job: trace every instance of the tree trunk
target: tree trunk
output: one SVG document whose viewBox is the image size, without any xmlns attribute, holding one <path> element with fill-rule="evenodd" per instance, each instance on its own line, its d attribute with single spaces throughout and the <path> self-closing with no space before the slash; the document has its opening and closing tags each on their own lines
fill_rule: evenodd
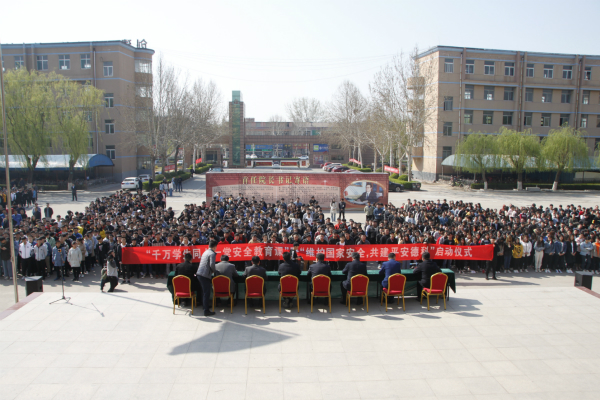
<svg viewBox="0 0 600 400">
<path fill-rule="evenodd" d="M 411 147 L 407 153 L 408 157 L 407 166 L 407 179 L 409 182 L 412 181 L 412 149 Z"/>
<path fill-rule="evenodd" d="M 177 173 L 178 169 L 178 160 L 179 150 L 179 146 L 176 146 L 176 148 L 174 156 L 174 161 L 175 165 L 174 172 Z"/>
<path fill-rule="evenodd" d="M 484 185 L 484 190 L 487 190 L 488 189 L 488 185 L 485 175 L 485 170 L 486 169 L 482 170 L 482 177 Z"/>
<path fill-rule="evenodd" d="M 150 169 L 151 167 L 151 173 L 150 175 L 153 180 L 155 179 L 155 166 L 156 158 L 153 154 L 151 157 L 151 164 Z"/>
<path fill-rule="evenodd" d="M 553 191 L 557 191 L 558 190 L 558 186 L 560 178 L 561 171 L 559 168 L 556 173 L 556 174 L 552 189 Z"/>
<path fill-rule="evenodd" d="M 74 167 L 75 163 L 73 161 L 69 160 L 69 166 L 68 185 L 68 189 L 70 189 L 73 183 L 74 173 Z"/>
<path fill-rule="evenodd" d="M 519 172 L 518 175 L 517 190 L 523 190 L 523 172 Z"/>
</svg>

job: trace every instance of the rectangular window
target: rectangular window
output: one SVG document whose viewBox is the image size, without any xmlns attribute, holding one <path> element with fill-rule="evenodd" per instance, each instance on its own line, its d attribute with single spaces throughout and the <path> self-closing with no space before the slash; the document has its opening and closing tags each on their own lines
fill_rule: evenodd
<svg viewBox="0 0 600 400">
<path fill-rule="evenodd" d="M 553 65 L 544 65 L 544 78 L 552 79 L 553 77 Z"/>
<path fill-rule="evenodd" d="M 147 60 L 135 60 L 135 72 L 140 73 L 151 73 L 151 61 Z"/>
<path fill-rule="evenodd" d="M 561 95 L 561 103 L 571 103 L 571 90 L 562 90 Z"/>
<path fill-rule="evenodd" d="M 474 85 L 465 85 L 465 91 L 464 98 L 467 99 L 474 99 Z"/>
<path fill-rule="evenodd" d="M 112 93 L 105 93 L 104 97 L 105 101 L 105 107 L 109 108 L 113 108 L 114 106 L 114 94 Z"/>
<path fill-rule="evenodd" d="M 89 148 L 93 148 L 94 146 L 94 138 L 92 133 L 91 132 L 88 136 L 88 146 Z"/>
<path fill-rule="evenodd" d="M 542 102 L 545 103 L 551 103 L 552 101 L 552 89 L 543 89 Z"/>
<path fill-rule="evenodd" d="M 91 63 L 90 54 L 81 54 L 80 57 L 81 65 L 81 69 L 90 69 L 91 67 Z"/>
<path fill-rule="evenodd" d="M 471 110 L 465 110 L 464 115 L 464 123 L 469 125 L 472 124 L 473 124 L 473 111 Z"/>
<path fill-rule="evenodd" d="M 526 88 L 525 95 L 525 101 L 528 102 L 533 102 L 533 88 Z"/>
<path fill-rule="evenodd" d="M 37 56 L 37 70 L 48 70 L 48 56 Z"/>
<path fill-rule="evenodd" d="M 452 122 L 444 122 L 443 129 L 443 136 L 452 136 Z"/>
<path fill-rule="evenodd" d="M 504 100 L 511 101 L 515 100 L 514 99 L 514 88 L 510 87 L 504 87 Z"/>
<path fill-rule="evenodd" d="M 70 55 L 59 55 L 59 69 L 64 70 L 70 70 Z"/>
<path fill-rule="evenodd" d="M 526 73 L 526 77 L 534 77 L 534 64 L 530 63 L 527 64 Z"/>
<path fill-rule="evenodd" d="M 14 57 L 15 65 L 15 69 L 25 68 L 24 61 L 24 57 L 22 56 L 16 56 Z"/>
<path fill-rule="evenodd" d="M 551 114 L 549 113 L 543 113 L 541 117 L 541 126 L 544 127 L 550 127 L 551 125 Z"/>
<path fill-rule="evenodd" d="M 514 62 L 505 62 L 505 76 L 514 76 Z"/>
<path fill-rule="evenodd" d="M 495 62 L 493 61 L 485 61 L 484 66 L 484 74 L 487 75 L 495 75 Z"/>
<path fill-rule="evenodd" d="M 503 112 L 503 119 L 502 124 L 505 125 L 512 125 L 513 121 L 513 112 Z"/>
<path fill-rule="evenodd" d="M 524 113 L 524 125 L 527 126 L 531 126 L 532 124 L 532 114 L 531 112 L 528 112 Z"/>
<path fill-rule="evenodd" d="M 444 97 L 444 111 L 452 111 L 453 109 L 453 97 Z"/>
<path fill-rule="evenodd" d="M 590 98 L 590 91 L 588 91 L 584 90 L 583 93 L 582 100 L 582 104 L 589 104 Z"/>
<path fill-rule="evenodd" d="M 114 120 L 105 120 L 105 133 L 108 134 L 114 134 L 115 132 L 115 125 Z"/>
<path fill-rule="evenodd" d="M 444 68 L 444 72 L 447 73 L 453 73 L 453 59 L 449 58 L 446 58 L 445 61 Z"/>
<path fill-rule="evenodd" d="M 580 128 L 587 128 L 588 123 L 588 119 L 590 117 L 586 114 L 582 114 L 581 117 Z"/>
<path fill-rule="evenodd" d="M 466 60 L 465 70 L 466 74 L 474 74 L 474 67 L 475 61 L 473 60 Z"/>
<path fill-rule="evenodd" d="M 490 125 L 494 124 L 493 123 L 493 112 L 491 111 L 484 111 L 483 114 L 483 124 Z"/>
<path fill-rule="evenodd" d="M 142 97 L 151 97 L 152 95 L 151 87 L 147 86 L 136 86 L 137 96 Z"/>
<path fill-rule="evenodd" d="M 570 125 L 569 124 L 570 114 L 560 114 L 559 124 L 561 127 Z"/>
<path fill-rule="evenodd" d="M 111 61 L 105 61 L 107 62 L 103 62 L 103 71 L 104 77 L 112 77 L 113 75 L 113 62 Z"/>
<path fill-rule="evenodd" d="M 572 79 L 572 66 L 563 66 L 563 79 Z"/>
<path fill-rule="evenodd" d="M 452 155 L 452 147 L 450 146 L 443 146 L 442 155 L 442 159 L 445 159 L 451 155 Z"/>
<path fill-rule="evenodd" d="M 585 67 L 584 75 L 584 79 L 587 80 L 591 80 L 592 68 L 590 65 L 589 67 Z"/>
<path fill-rule="evenodd" d="M 484 99 L 487 100 L 494 100 L 494 92 L 495 88 L 492 86 L 485 86 L 484 89 Z"/>
<path fill-rule="evenodd" d="M 106 155 L 112 160 L 114 160 L 116 158 L 116 154 L 115 145 L 106 145 Z"/>
</svg>

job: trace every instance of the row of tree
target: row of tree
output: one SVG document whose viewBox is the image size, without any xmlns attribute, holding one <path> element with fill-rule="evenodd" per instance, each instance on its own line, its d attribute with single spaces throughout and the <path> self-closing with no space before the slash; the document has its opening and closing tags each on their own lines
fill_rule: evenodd
<svg viewBox="0 0 600 400">
<path fill-rule="evenodd" d="M 589 168 L 591 163 L 587 144 L 582 131 L 566 126 L 549 132 L 548 136 L 542 139 L 530 131 L 519 131 L 502 128 L 498 135 L 482 133 L 472 133 L 467 135 L 457 144 L 455 153 L 454 164 L 455 169 L 482 175 L 485 190 L 487 187 L 486 173 L 495 170 L 509 170 L 517 174 L 517 189 L 522 191 L 523 173 L 530 171 L 556 171 L 553 187 L 557 191 L 561 173 Z M 597 161 L 600 166 L 600 154 Z"/>
</svg>

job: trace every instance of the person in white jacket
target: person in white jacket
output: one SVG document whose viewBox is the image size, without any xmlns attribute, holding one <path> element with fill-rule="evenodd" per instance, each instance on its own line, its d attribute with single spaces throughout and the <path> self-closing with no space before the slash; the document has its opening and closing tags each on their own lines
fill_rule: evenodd
<svg viewBox="0 0 600 400">
<path fill-rule="evenodd" d="M 80 245 L 80 239 L 73 242 L 72 247 L 69 251 L 67 258 L 71 266 L 73 273 L 73 281 L 79 281 L 80 273 L 80 267 L 83 260 L 83 256 L 81 252 Z"/>
<path fill-rule="evenodd" d="M 339 208 L 337 201 L 334 199 L 332 199 L 330 205 L 330 218 L 332 223 L 335 223 Z"/>
<path fill-rule="evenodd" d="M 36 244 L 33 248 L 34 255 L 36 264 L 37 274 L 42 276 L 44 280 L 46 277 L 46 258 L 48 254 L 48 249 L 45 243 L 45 237 L 44 236 L 37 238 Z"/>
<path fill-rule="evenodd" d="M 523 250 L 523 262 L 522 264 L 525 271 L 526 272 L 527 272 L 529 267 L 533 265 L 532 258 L 533 243 L 530 241 L 528 235 L 522 235 L 521 238 L 521 242 Z"/>
</svg>

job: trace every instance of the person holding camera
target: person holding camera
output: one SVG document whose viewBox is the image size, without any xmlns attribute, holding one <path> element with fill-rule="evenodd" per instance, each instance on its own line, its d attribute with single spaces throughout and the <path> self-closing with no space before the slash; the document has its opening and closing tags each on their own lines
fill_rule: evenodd
<svg viewBox="0 0 600 400">
<path fill-rule="evenodd" d="M 114 292 L 115 287 L 118 285 L 118 269 L 117 264 L 115 260 L 115 255 L 114 250 L 110 250 L 107 255 L 106 265 L 102 272 L 101 289 L 102 292 L 107 281 L 110 285 L 108 292 Z"/>
</svg>

